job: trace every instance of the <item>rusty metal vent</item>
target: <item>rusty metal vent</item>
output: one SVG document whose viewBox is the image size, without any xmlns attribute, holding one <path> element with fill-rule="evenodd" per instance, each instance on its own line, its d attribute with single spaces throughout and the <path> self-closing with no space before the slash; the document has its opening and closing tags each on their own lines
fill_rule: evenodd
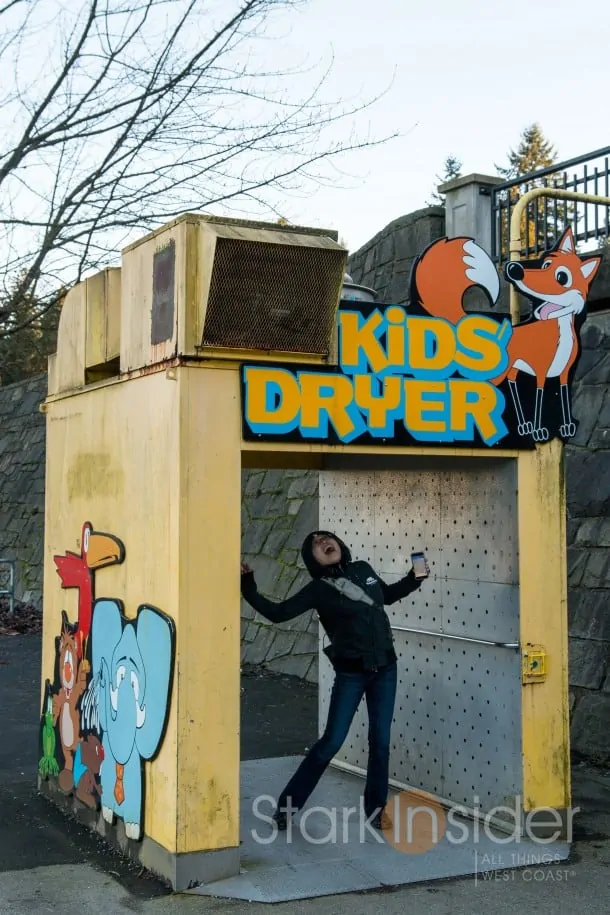
<svg viewBox="0 0 610 915">
<path fill-rule="evenodd" d="M 329 350 L 333 321 L 343 279 L 345 256 L 344 250 L 217 238 L 202 342 L 202 346 L 254 349 L 326 355 Z"/>
</svg>

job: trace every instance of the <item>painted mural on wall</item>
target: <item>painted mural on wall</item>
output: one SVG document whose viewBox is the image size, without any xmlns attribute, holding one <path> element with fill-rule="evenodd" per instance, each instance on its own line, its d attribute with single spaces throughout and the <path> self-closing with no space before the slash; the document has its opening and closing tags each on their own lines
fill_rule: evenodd
<svg viewBox="0 0 610 915">
<path fill-rule="evenodd" d="M 152 759 L 157 753 L 165 727 L 173 666 L 174 629 L 172 620 L 153 607 L 139 606 L 136 620 L 126 621 L 119 601 L 101 600 L 96 602 L 93 615 L 92 646 L 97 708 L 103 737 L 102 811 L 105 820 L 111 823 L 114 814 L 124 819 L 127 837 L 140 839 L 141 828 L 143 761 Z"/>
<path fill-rule="evenodd" d="M 46 679 L 40 734 L 41 752 L 38 769 L 42 779 L 57 779 L 58 788 L 89 808 L 101 809 L 105 820 L 111 824 L 115 816 L 124 820 L 127 837 L 140 840 L 142 831 L 144 761 L 154 758 L 161 744 L 169 710 L 174 660 L 175 634 L 173 621 L 159 610 L 143 603 L 132 620 L 125 617 L 122 603 L 116 599 L 95 599 L 95 580 L 99 569 L 125 561 L 124 545 L 115 535 L 98 533 L 88 521 L 82 528 L 81 553 L 68 552 L 54 558 L 62 588 L 78 588 L 78 620 L 72 624 L 63 610 L 60 632 L 57 637 L 53 678 Z"/>
<path fill-rule="evenodd" d="M 577 431 L 570 404 L 570 384 L 580 351 L 579 332 L 585 318 L 587 296 L 601 259 L 577 255 L 571 228 L 540 259 L 507 263 L 504 276 L 532 303 L 531 316 L 514 328 L 508 316 L 465 311 L 464 296 L 471 287 L 481 287 L 495 306 L 501 289 L 498 271 L 486 252 L 470 238 L 439 239 L 416 260 L 411 274 L 409 306 L 343 301 L 338 313 L 338 366 L 246 365 L 242 367 L 243 438 L 250 440 L 314 441 L 335 444 L 426 444 L 526 448 L 556 437 L 569 440 Z"/>
<path fill-rule="evenodd" d="M 68 551 L 63 555 L 58 555 L 53 557 L 63 589 L 78 589 L 78 619 L 75 636 L 79 658 L 83 658 L 86 651 L 86 643 L 90 632 L 92 613 L 95 595 L 95 577 L 98 570 L 124 561 L 125 552 L 123 544 L 114 535 L 94 531 L 91 523 L 87 522 L 82 526 L 80 554 Z"/>
</svg>

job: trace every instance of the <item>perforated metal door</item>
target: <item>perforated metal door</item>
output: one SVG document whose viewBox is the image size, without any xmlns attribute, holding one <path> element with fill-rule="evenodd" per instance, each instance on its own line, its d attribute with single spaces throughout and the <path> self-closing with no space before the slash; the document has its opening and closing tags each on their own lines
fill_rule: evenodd
<svg viewBox="0 0 610 915">
<path fill-rule="evenodd" d="M 424 549 L 432 572 L 419 591 L 387 609 L 394 632 L 399 674 L 392 738 L 390 776 L 398 782 L 425 790 L 450 801 L 485 810 L 497 805 L 509 805 L 521 788 L 520 697 L 520 670 L 518 637 L 517 536 L 515 467 L 511 461 L 495 461 L 397 471 L 325 471 L 320 474 L 320 527 L 333 530 L 350 544 L 354 558 L 367 560 L 387 583 L 401 578 L 410 566 L 410 552 Z M 366 771 L 368 718 L 363 700 L 338 760 Z M 325 655 L 320 652 L 320 721 L 323 728 L 334 673 Z"/>
</svg>

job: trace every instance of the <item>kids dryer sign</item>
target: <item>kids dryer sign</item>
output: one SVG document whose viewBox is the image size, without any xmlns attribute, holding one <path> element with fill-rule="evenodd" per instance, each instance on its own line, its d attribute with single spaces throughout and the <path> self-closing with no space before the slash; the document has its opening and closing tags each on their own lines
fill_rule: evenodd
<svg viewBox="0 0 610 915">
<path fill-rule="evenodd" d="M 247 364 L 242 367 L 243 435 L 248 440 L 404 445 L 419 443 L 450 446 L 528 448 L 557 436 L 567 441 L 577 430 L 570 403 L 570 384 L 580 350 L 579 332 L 585 317 L 587 296 L 601 259 L 577 255 L 572 231 L 569 227 L 551 249 L 535 260 L 509 262 L 504 276 L 531 303 L 529 318 L 514 327 L 507 316 L 493 313 L 501 289 L 497 269 L 484 250 L 469 238 L 438 239 L 416 261 L 411 274 L 409 306 L 344 301 L 338 312 L 338 366 Z M 481 287 L 490 299 L 491 311 L 483 313 L 465 312 L 463 298 L 470 287 Z"/>
</svg>

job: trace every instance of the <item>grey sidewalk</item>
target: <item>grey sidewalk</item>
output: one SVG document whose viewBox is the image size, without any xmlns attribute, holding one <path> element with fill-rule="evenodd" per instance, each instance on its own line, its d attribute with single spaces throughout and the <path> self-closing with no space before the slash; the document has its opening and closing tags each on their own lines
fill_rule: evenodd
<svg viewBox="0 0 610 915">
<path fill-rule="evenodd" d="M 38 734 L 40 657 L 38 636 L 0 637 L 0 706 L 3 724 L 0 746 L 0 913 L 78 915 L 139 912 L 146 913 L 252 913 L 268 911 L 270 906 L 186 895 L 172 896 L 162 884 L 107 850 L 103 843 L 78 825 L 70 823 L 34 793 Z M 356 893 L 273 905 L 276 913 L 349 913 L 353 915 L 381 912 L 415 915 L 476 915 L 480 912 L 498 913 L 547 912 L 557 915 L 606 915 L 610 910 L 610 774 L 587 766 L 574 767 L 574 804 L 583 810 L 576 820 L 576 840 L 568 863 L 499 873 L 488 880 L 454 880 L 367 893 Z M 242 756 L 248 759 L 299 754 L 316 738 L 316 687 L 291 678 L 251 674 L 244 677 L 242 703 Z"/>
<path fill-rule="evenodd" d="M 21 872 L 0 873 L 0 913 L 14 915 L 125 915 L 135 912 L 145 915 L 193 915 L 217 913 L 221 915 L 346 915 L 481 915 L 522 915 L 527 912 L 533 915 L 606 915 L 610 909 L 610 840 L 579 846 L 573 864 L 556 868 L 506 872 L 489 881 L 457 880 L 414 886 L 387 891 L 344 895 L 269 905 L 184 895 L 169 896 L 147 900 L 130 896 L 118 881 L 87 865 L 68 865 L 35 869 L 26 876 Z"/>
</svg>

